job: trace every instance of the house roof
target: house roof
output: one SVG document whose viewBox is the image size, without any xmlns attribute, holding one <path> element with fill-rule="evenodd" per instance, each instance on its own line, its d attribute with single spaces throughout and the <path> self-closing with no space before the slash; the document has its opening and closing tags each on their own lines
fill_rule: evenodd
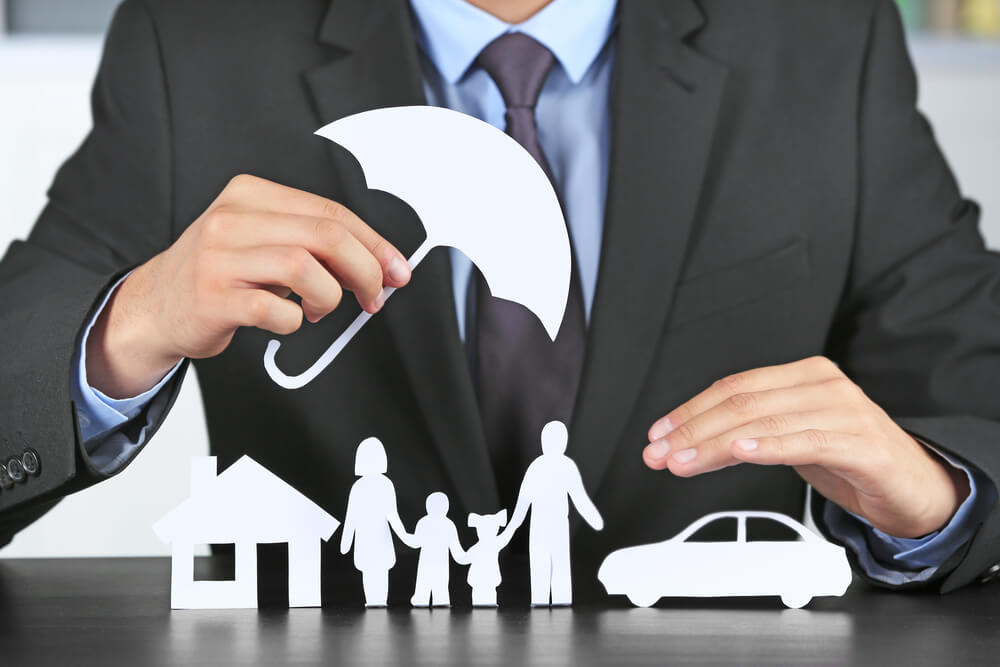
<svg viewBox="0 0 1000 667">
<path fill-rule="evenodd" d="M 199 544 L 224 544 L 250 540 L 259 543 L 289 542 L 298 539 L 329 539 L 341 523 L 311 500 L 248 456 L 244 456 L 220 474 L 208 480 L 187 499 L 159 520 L 152 529 L 164 543 L 181 541 Z"/>
</svg>

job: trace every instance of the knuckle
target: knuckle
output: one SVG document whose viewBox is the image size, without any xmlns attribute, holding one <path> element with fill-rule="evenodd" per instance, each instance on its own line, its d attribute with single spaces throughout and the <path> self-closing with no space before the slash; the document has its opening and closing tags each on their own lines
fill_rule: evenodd
<svg viewBox="0 0 1000 667">
<path fill-rule="evenodd" d="M 752 412 L 756 406 L 758 401 L 757 396 L 752 393 L 737 393 L 728 397 L 723 404 L 731 411 L 738 414 L 744 414 Z"/>
<path fill-rule="evenodd" d="M 827 357 L 820 355 L 815 355 L 806 360 L 808 365 L 818 373 L 828 374 L 839 373 L 839 367 Z"/>
<path fill-rule="evenodd" d="M 328 199 L 324 199 L 321 208 L 321 216 L 339 224 L 342 223 L 348 218 L 348 209 L 338 202 Z"/>
<path fill-rule="evenodd" d="M 251 190 L 255 188 L 260 179 L 251 175 L 245 173 L 241 173 L 232 177 L 227 184 L 224 190 L 226 194 L 237 199 L 247 195 Z"/>
<path fill-rule="evenodd" d="M 322 244 L 332 247 L 340 245 L 345 239 L 348 232 L 343 226 L 328 217 L 324 217 L 317 220 L 315 228 L 315 234 Z"/>
<path fill-rule="evenodd" d="M 283 271 L 286 277 L 290 282 L 301 283 L 307 276 L 311 256 L 305 249 L 292 247 L 285 250 L 281 259 Z"/>
<path fill-rule="evenodd" d="M 696 442 L 697 430 L 689 423 L 683 423 L 676 430 L 676 432 L 683 442 L 690 443 Z"/>
<path fill-rule="evenodd" d="M 761 428 L 767 433 L 776 434 L 784 432 L 788 421 L 783 416 L 777 415 L 768 415 L 759 420 Z"/>
<path fill-rule="evenodd" d="M 824 431 L 817 429 L 809 429 L 804 432 L 805 441 L 817 449 L 822 450 L 826 449 L 828 445 L 828 439 L 826 434 Z"/>
<path fill-rule="evenodd" d="M 376 259 L 383 255 L 389 254 L 386 250 L 390 248 L 390 245 L 386 239 L 382 238 L 378 238 L 374 245 L 372 246 L 371 253 Z"/>
<path fill-rule="evenodd" d="M 259 326 L 267 322 L 270 316 L 271 306 L 271 300 L 266 294 L 255 294 L 250 299 L 247 306 L 248 310 L 248 318 L 251 324 L 255 326 Z"/>
<path fill-rule="evenodd" d="M 232 177 L 228 182 L 225 190 L 230 191 L 235 190 L 239 190 L 245 186 L 250 176 L 244 173 L 240 173 Z"/>
<path fill-rule="evenodd" d="M 834 394 L 840 397 L 848 399 L 855 399 L 860 398 L 861 394 L 859 388 L 851 381 L 845 377 L 838 377 L 827 382 L 828 386 Z"/>
<path fill-rule="evenodd" d="M 721 390 L 728 395 L 733 395 L 741 392 L 745 384 L 745 375 L 737 373 L 722 378 L 715 383 L 717 388 Z"/>
<path fill-rule="evenodd" d="M 204 234 L 210 242 L 216 242 L 225 239 L 238 220 L 238 214 L 232 207 L 222 204 L 213 209 L 205 218 L 202 228 Z"/>
</svg>

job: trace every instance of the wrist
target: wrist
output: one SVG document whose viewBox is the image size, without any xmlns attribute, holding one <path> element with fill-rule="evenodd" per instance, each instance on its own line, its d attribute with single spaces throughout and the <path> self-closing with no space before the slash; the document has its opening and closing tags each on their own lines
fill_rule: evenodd
<svg viewBox="0 0 1000 667">
<path fill-rule="evenodd" d="M 138 395 L 152 388 L 182 359 L 181 355 L 171 351 L 158 326 L 143 288 L 146 265 L 133 271 L 112 293 L 89 333 L 86 345 L 86 368 L 88 384 L 112 399 L 122 399 Z"/>
<path fill-rule="evenodd" d="M 952 465 L 923 444 L 915 440 L 922 452 L 927 471 L 924 477 L 925 483 L 922 487 L 924 491 L 925 505 L 911 531 L 914 537 L 922 537 L 943 529 L 953 518 L 961 505 L 969 495 L 970 489 L 968 478 L 964 471 Z"/>
</svg>

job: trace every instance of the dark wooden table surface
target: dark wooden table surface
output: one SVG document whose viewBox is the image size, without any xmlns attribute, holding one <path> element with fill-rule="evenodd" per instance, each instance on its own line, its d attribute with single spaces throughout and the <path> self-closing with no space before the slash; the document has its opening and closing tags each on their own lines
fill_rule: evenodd
<svg viewBox="0 0 1000 667">
<path fill-rule="evenodd" d="M 787 610 L 775 599 L 710 601 L 669 600 L 652 609 L 634 609 L 609 600 L 608 604 L 535 611 L 520 605 L 501 609 L 414 610 L 398 608 L 365 611 L 358 608 L 271 610 L 170 611 L 168 559 L 69 559 L 65 560 L 0 560 L 0 665 L 130 665 L 342 665 L 425 664 L 430 665 L 739 664 L 1000 665 L 1000 587 L 987 585 L 947 595 L 887 593 L 856 583 L 843 599 L 815 599 L 806 610 Z"/>
</svg>

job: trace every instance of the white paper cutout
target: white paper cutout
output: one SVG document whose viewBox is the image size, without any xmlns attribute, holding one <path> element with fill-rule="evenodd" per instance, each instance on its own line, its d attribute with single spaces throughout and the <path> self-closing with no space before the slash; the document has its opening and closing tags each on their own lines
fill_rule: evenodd
<svg viewBox="0 0 1000 667">
<path fill-rule="evenodd" d="M 414 594 L 411 598 L 411 604 L 416 607 L 440 606 L 450 606 L 449 582 L 450 568 L 450 557 L 460 564 L 468 564 L 466 553 L 460 543 L 455 525 L 448 517 L 449 501 L 447 495 L 441 492 L 436 492 L 429 495 L 426 500 L 427 515 L 419 520 L 413 532 L 412 545 L 420 550 L 418 561 Z"/>
<path fill-rule="evenodd" d="M 397 563 L 392 535 L 393 531 L 407 547 L 415 548 L 412 535 L 408 533 L 403 525 L 398 513 L 395 489 L 387 476 L 387 458 L 383 444 L 376 438 L 368 438 L 360 443 L 356 452 L 355 473 L 359 478 L 351 487 L 341 538 L 340 550 L 342 554 L 347 554 L 353 546 L 355 567 L 362 573 L 366 607 L 382 607 L 387 605 L 389 570 Z"/>
<path fill-rule="evenodd" d="M 467 562 L 470 566 L 468 572 L 467 580 L 472 590 L 472 605 L 479 607 L 497 607 L 497 588 L 502 580 L 499 564 L 499 553 L 510 539 L 502 540 L 498 532 L 507 522 L 507 509 L 490 515 L 469 514 L 468 525 L 476 529 L 478 541 L 467 551 Z"/>
<path fill-rule="evenodd" d="M 369 188 L 382 190 L 397 196 L 411 206 L 424 225 L 427 238 L 408 261 L 413 270 L 434 246 L 452 246 L 463 252 L 482 273 L 493 295 L 522 304 L 536 314 L 554 341 L 567 304 L 571 267 L 570 243 L 559 200 L 546 174 L 531 155 L 510 136 L 483 121 L 449 109 L 426 106 L 408 106 L 367 111 L 335 121 L 315 132 L 349 150 L 361 164 Z M 292 390 L 308 384 L 327 367 L 372 316 L 363 311 L 307 371 L 295 376 L 287 375 L 278 368 L 275 359 L 281 341 L 269 340 L 264 359 L 266 372 L 280 386 Z M 384 293 L 387 299 L 395 290 L 387 288 Z"/>
<path fill-rule="evenodd" d="M 697 520 L 673 538 L 659 543 L 628 548 L 611 553 L 600 566 L 598 577 L 609 594 L 624 594 L 636 606 L 645 607 L 653 605 L 662 597 L 702 597 L 779 596 L 786 606 L 799 609 L 817 596 L 843 596 L 852 581 L 852 573 L 844 549 L 828 542 L 798 522 L 782 514 L 771 512 L 741 511 L 713 513 Z M 802 538 L 797 541 L 747 541 L 746 519 L 762 519 L 776 521 L 794 530 Z M 710 522 L 734 517 L 738 522 L 737 540 L 732 542 L 690 542 L 686 540 Z"/>
<path fill-rule="evenodd" d="M 267 543 L 288 543 L 289 607 L 321 606 L 320 577 L 321 542 L 329 539 L 340 523 L 312 501 L 249 457 L 244 456 L 217 476 L 217 457 L 192 457 L 191 496 L 158 521 L 152 528 L 158 537 L 172 547 L 171 608 L 179 609 L 257 608 L 257 545 Z M 235 579 L 231 581 L 194 581 L 194 548 L 202 544 L 235 544 Z"/>
<path fill-rule="evenodd" d="M 531 511 L 529 531 L 529 557 L 531 588 L 531 605 L 536 606 L 563 606 L 572 604 L 572 592 L 569 529 L 569 500 L 592 529 L 603 530 L 603 519 L 584 487 L 580 473 L 575 463 L 565 454 L 568 438 L 566 426 L 561 422 L 555 421 L 546 424 L 541 435 L 542 455 L 530 464 L 523 479 L 510 523 L 500 536 L 504 544 L 508 543 L 525 518 L 529 507 Z"/>
</svg>

